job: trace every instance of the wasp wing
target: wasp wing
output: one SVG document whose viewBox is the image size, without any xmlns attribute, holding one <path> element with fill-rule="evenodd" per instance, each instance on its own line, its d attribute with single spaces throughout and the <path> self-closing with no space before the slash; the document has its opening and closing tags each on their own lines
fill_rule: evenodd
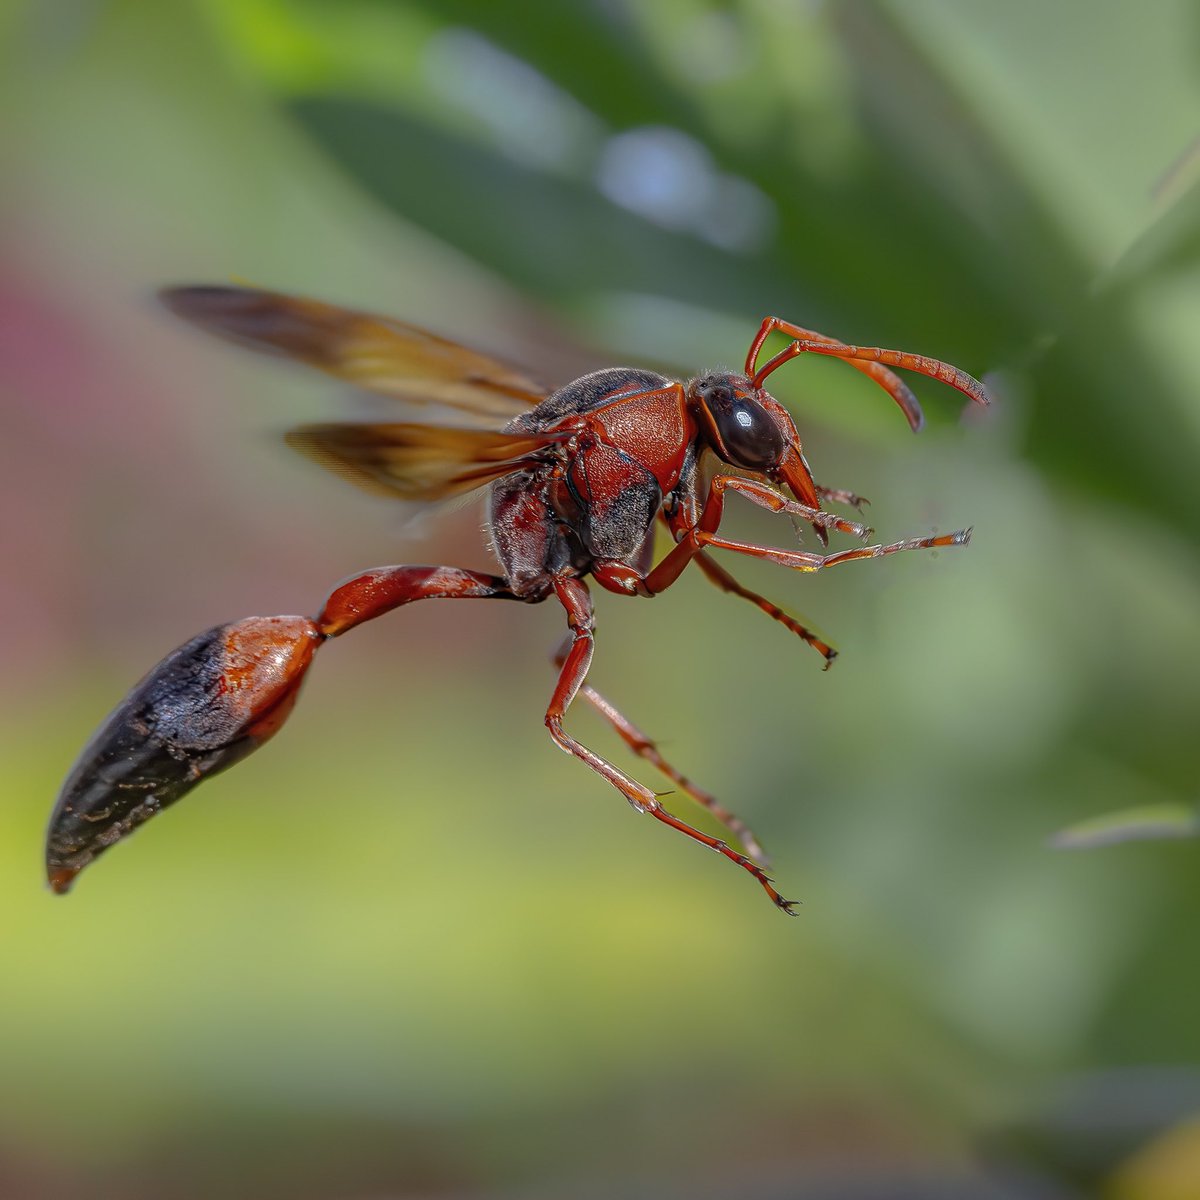
<svg viewBox="0 0 1200 1200">
<path fill-rule="evenodd" d="M 500 425 L 537 404 L 548 394 L 546 389 L 517 369 L 487 355 L 406 323 L 313 300 L 260 289 L 228 286 L 187 286 L 162 289 L 160 299 L 171 311 L 206 330 L 254 349 L 295 359 L 357 386 L 414 403 L 446 405 Z"/>
<path fill-rule="evenodd" d="M 301 426 L 285 435 L 288 444 L 314 461 L 370 493 L 412 501 L 431 502 L 466 493 L 524 467 L 545 462 L 545 452 L 565 439 L 562 435 L 539 433 L 507 433 L 499 431 L 407 423 L 331 423 Z"/>
</svg>

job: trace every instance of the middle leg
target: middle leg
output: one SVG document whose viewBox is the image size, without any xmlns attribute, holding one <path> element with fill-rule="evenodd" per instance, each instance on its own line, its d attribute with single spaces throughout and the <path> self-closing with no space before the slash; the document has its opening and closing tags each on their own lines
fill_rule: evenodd
<svg viewBox="0 0 1200 1200">
<path fill-rule="evenodd" d="M 703 549 L 695 554 L 695 560 L 702 573 L 716 586 L 722 590 L 750 601 L 766 614 L 783 625 L 820 653 L 824 659 L 824 669 L 828 670 L 838 655 L 838 651 L 801 622 L 768 599 L 744 586 Z"/>
</svg>

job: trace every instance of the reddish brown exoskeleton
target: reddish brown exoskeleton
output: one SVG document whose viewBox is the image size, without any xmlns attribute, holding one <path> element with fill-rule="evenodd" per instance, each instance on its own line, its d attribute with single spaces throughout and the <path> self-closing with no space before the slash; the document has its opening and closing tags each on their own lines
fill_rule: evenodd
<svg viewBox="0 0 1200 1200">
<path fill-rule="evenodd" d="M 336 376 L 415 404 L 434 404 L 466 411 L 486 427 L 468 428 L 420 423 L 328 424 L 301 427 L 287 437 L 291 445 L 365 489 L 408 499 L 434 501 L 490 484 L 490 528 L 498 575 L 451 566 L 386 566 L 361 573 L 337 587 L 315 617 L 252 617 L 199 634 L 162 661 L 123 701 L 98 731 L 64 785 L 48 832 L 47 867 L 51 886 L 61 894 L 93 858 L 206 777 L 234 763 L 266 741 L 286 721 L 315 650 L 327 640 L 405 604 L 424 599 L 487 598 L 537 603 L 554 596 L 565 609 L 570 635 L 555 660 L 560 673 L 544 719 L 553 741 L 612 784 L 633 806 L 715 850 L 753 874 L 778 908 L 793 912 L 765 874 L 766 858 L 748 827 L 664 761 L 652 741 L 585 682 L 593 652 L 593 608 L 585 577 L 622 596 L 654 596 L 669 587 L 691 561 L 721 589 L 748 599 L 832 661 L 836 651 L 777 606 L 738 583 L 709 553 L 719 548 L 806 572 L 901 551 L 967 544 L 970 529 L 823 554 L 733 541 L 719 532 L 726 494 L 733 491 L 759 507 L 808 522 L 824 548 L 831 529 L 867 540 L 872 530 L 821 509 L 823 499 L 860 507 L 857 495 L 815 484 L 790 415 L 763 387 L 771 372 L 803 352 L 836 356 L 868 375 L 894 398 L 916 431 L 923 422 L 917 399 L 891 367 L 932 375 L 986 406 L 984 387 L 956 367 L 916 354 L 850 345 L 771 317 L 764 320 L 748 352 L 744 373 L 712 372 L 683 383 L 641 368 L 598 370 L 551 392 L 496 360 L 406 324 L 259 289 L 189 286 L 162 293 L 170 309 L 212 332 L 305 362 Z M 604 716 L 634 753 L 650 762 L 733 833 L 745 853 L 685 823 L 663 807 L 655 793 L 563 731 L 563 717 L 579 693 Z M 653 555 L 654 529 L 661 520 L 675 543 L 656 564 Z M 759 367 L 763 343 L 775 331 L 790 339 L 786 347 Z"/>
</svg>

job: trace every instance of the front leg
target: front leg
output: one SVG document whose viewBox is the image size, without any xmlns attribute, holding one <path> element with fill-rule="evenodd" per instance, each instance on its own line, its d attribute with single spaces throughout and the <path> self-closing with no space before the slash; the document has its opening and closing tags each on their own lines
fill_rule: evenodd
<svg viewBox="0 0 1200 1200">
<path fill-rule="evenodd" d="M 826 555 L 747 544 L 698 530 L 695 536 L 699 545 L 731 550 L 804 572 L 813 572 L 849 561 L 887 556 L 899 552 L 920 549 L 933 549 L 968 545 L 973 531 L 969 528 L 949 534 L 906 539 L 891 543 L 862 547 Z"/>
<path fill-rule="evenodd" d="M 785 512 L 799 516 L 811 522 L 820 530 L 831 527 L 866 537 L 870 532 L 866 527 L 787 498 L 766 484 L 738 476 L 718 473 L 710 480 L 707 498 L 702 507 L 698 507 L 694 493 L 689 497 L 684 497 L 668 521 L 678 543 L 650 573 L 644 584 L 649 594 L 657 594 L 673 584 L 690 561 L 704 547 L 699 534 L 715 534 L 723 517 L 726 492 L 731 490 L 742 494 L 753 503 L 774 512 Z"/>
<path fill-rule="evenodd" d="M 769 560 L 796 570 L 813 571 L 857 559 L 879 557 L 906 550 L 964 545 L 970 541 L 971 529 L 962 530 L 946 535 L 907 539 L 893 543 L 868 546 L 826 555 L 800 551 L 792 551 L 739 542 L 719 536 L 717 532 L 723 515 L 724 494 L 727 489 L 748 492 L 748 484 L 768 495 L 776 495 L 776 502 L 763 503 L 764 507 L 780 506 L 775 511 L 792 511 L 788 506 L 793 504 L 763 485 L 735 477 L 717 475 L 712 479 L 707 500 L 697 520 L 691 525 L 678 531 L 676 546 L 659 562 L 646 579 L 646 590 L 655 595 L 675 582 L 691 560 L 706 547 L 726 549 Z M 864 528 L 848 521 L 839 525 L 836 518 L 832 523 L 836 527 Z"/>
<path fill-rule="evenodd" d="M 54 892 L 66 893 L 78 873 L 97 856 L 208 777 L 236 763 L 266 742 L 287 720 L 316 650 L 327 640 L 402 605 L 428 598 L 518 598 L 504 578 L 454 567 L 396 566 L 367 571 L 336 588 L 317 617 L 252 617 L 203 632 L 167 656 L 129 693 L 96 733 L 66 780 L 51 818 L 46 845 L 47 875 Z"/>
<path fill-rule="evenodd" d="M 821 531 L 832 528 L 866 540 L 874 530 L 859 523 L 843 519 L 832 513 L 805 505 L 788 498 L 775 489 L 761 482 L 739 476 L 717 475 L 713 482 L 720 480 L 719 491 L 735 491 L 756 505 L 774 513 L 786 513 L 798 516 Z M 840 499 L 853 494 L 817 488 L 819 492 Z M 852 497 L 860 503 L 860 498 Z"/>
<path fill-rule="evenodd" d="M 825 500 L 846 505 L 852 507 L 861 513 L 865 504 L 870 504 L 867 499 L 851 491 L 844 489 L 832 488 L 817 484 L 816 489 L 820 497 Z"/>
</svg>

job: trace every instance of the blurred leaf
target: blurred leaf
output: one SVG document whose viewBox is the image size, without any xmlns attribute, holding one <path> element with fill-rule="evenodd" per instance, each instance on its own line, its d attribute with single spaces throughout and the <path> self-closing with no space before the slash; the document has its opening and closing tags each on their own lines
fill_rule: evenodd
<svg viewBox="0 0 1200 1200">
<path fill-rule="evenodd" d="M 753 285 L 731 256 L 691 238 L 659 229 L 608 201 L 594 188 L 532 170 L 465 138 L 447 135 L 393 108 L 353 99 L 314 97 L 295 100 L 291 108 L 307 132 L 352 176 L 390 208 L 441 237 L 532 292 L 559 299 L 599 288 L 663 291 L 678 295 L 694 295 L 716 274 L 725 281 L 725 298 L 754 308 Z"/>
<path fill-rule="evenodd" d="M 870 119 L 879 126 L 878 152 L 892 158 L 896 176 L 928 182 L 927 208 L 942 221 L 953 221 L 955 210 L 965 207 L 982 227 L 977 237 L 995 239 L 999 246 L 978 246 L 954 295 L 962 296 L 964 285 L 1003 287 L 1010 309 L 997 333 L 1006 340 L 1007 361 L 1031 382 L 1024 446 L 1049 477 L 1108 501 L 1162 515 L 1190 540 L 1200 531 L 1200 495 L 1194 485 L 1194 462 L 1198 449 L 1195 424 L 1183 415 L 1185 403 L 1172 395 L 1177 385 L 1131 319 L 1129 294 L 1118 297 L 1097 292 L 1098 270 L 1085 256 L 1073 220 L 1088 221 L 1094 191 L 1081 185 L 1066 204 L 1046 188 L 1039 162 L 988 105 L 995 100 L 989 81 L 1027 70 L 1024 61 L 1006 63 L 1005 55 L 1023 56 L 1029 42 L 995 43 L 986 37 L 992 25 L 1009 28 L 984 6 L 876 6 L 851 1 L 835 8 Z M 955 18 L 944 34 L 961 21 L 960 38 L 925 36 L 917 14 Z M 1142 240 L 1156 245 L 1158 223 L 1173 230 L 1191 205 L 1181 201 L 1147 228 Z M 1050 103 L 1079 103 L 1078 94 L 1050 91 Z M 1102 34 L 1101 55 L 1120 56 L 1120 47 Z M 970 307 L 976 320 L 989 320 L 973 290 Z M 1013 20 L 1043 20 L 1024 4 Z M 1131 236 L 1141 223 L 1127 212 L 1126 229 Z M 1107 160 L 1088 165 L 1089 171 L 1107 171 Z M 1111 151 L 1107 141 L 1097 140 L 1095 154 Z M 1129 97 L 1114 101 L 1125 112 Z M 1057 126 L 1071 127 L 1064 115 Z"/>
<path fill-rule="evenodd" d="M 1200 836 L 1200 813 L 1195 809 L 1182 805 L 1166 804 L 1135 807 L 1088 819 L 1061 830 L 1050 839 L 1050 844 L 1056 849 L 1088 849 L 1132 841 L 1188 838 Z"/>
<path fill-rule="evenodd" d="M 519 58 L 529 62 L 595 112 L 602 114 L 618 129 L 645 123 L 663 123 L 694 129 L 697 115 L 695 103 L 663 76 L 662 64 L 651 52 L 638 28 L 635 6 L 591 0 L 567 4 L 554 0 L 527 0 L 521 7 L 521 19 L 515 21 L 513 10 L 482 0 L 426 0 L 420 3 L 399 5 L 425 11 L 429 17 L 449 25 L 461 24 L 478 31 Z"/>
<path fill-rule="evenodd" d="M 1163 210 L 1155 222 L 1131 245 L 1104 280 L 1106 290 L 1127 289 L 1158 273 L 1164 274 L 1194 266 L 1200 261 L 1200 180 Z"/>
</svg>

